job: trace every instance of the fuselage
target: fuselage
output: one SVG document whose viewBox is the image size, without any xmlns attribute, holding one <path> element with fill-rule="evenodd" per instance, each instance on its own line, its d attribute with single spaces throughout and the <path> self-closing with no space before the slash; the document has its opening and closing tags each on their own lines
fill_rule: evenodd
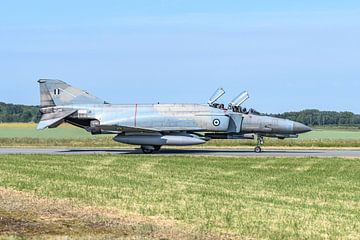
<svg viewBox="0 0 360 240">
<path fill-rule="evenodd" d="M 151 130 L 161 132 L 176 132 L 180 131 L 189 132 L 220 132 L 238 134 L 254 133 L 269 134 L 282 134 L 287 135 L 305 132 L 311 129 L 306 126 L 289 120 L 249 113 L 240 113 L 225 109 L 220 109 L 200 104 L 128 104 L 120 105 L 106 104 L 92 105 L 83 104 L 79 105 L 75 105 L 57 106 L 58 109 L 74 109 L 78 111 L 67 118 L 67 121 L 74 124 L 85 128 L 90 126 L 90 121 L 98 121 L 96 125 L 103 128 L 103 130 L 120 131 L 125 128 Z"/>
</svg>

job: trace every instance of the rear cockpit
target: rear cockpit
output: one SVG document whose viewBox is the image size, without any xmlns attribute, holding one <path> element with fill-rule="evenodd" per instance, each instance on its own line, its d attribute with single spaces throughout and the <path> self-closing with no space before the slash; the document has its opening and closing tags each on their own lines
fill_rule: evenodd
<svg viewBox="0 0 360 240">
<path fill-rule="evenodd" d="M 249 111 L 250 114 L 255 115 L 264 115 L 254 109 L 251 108 Z"/>
</svg>

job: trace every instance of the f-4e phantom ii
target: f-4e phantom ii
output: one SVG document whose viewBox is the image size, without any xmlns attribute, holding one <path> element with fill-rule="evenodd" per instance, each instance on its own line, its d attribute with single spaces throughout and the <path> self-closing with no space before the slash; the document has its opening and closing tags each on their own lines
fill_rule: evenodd
<svg viewBox="0 0 360 240">
<path fill-rule="evenodd" d="M 263 115 L 252 109 L 248 111 L 241 106 L 249 97 L 247 92 L 241 93 L 228 104 L 227 108 L 217 102 L 226 92 L 220 87 L 209 100 L 207 104 L 137 104 L 119 105 L 111 104 L 86 92 L 73 87 L 60 80 L 39 79 L 41 100 L 40 110 L 42 116 L 37 129 L 54 128 L 65 122 L 84 129 L 92 134 L 116 134 L 113 141 L 135 145 L 139 145 L 144 153 L 151 153 L 159 150 L 163 145 L 182 146 L 202 144 L 212 139 L 257 139 L 257 145 L 254 152 L 262 152 L 261 146 L 264 142 L 264 137 L 269 137 L 282 139 L 298 137 L 298 134 L 311 131 L 310 127 L 297 122 Z"/>
</svg>

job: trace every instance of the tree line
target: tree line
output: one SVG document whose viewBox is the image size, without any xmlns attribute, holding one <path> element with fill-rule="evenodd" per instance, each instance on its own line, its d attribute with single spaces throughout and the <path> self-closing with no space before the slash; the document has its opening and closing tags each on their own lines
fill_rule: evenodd
<svg viewBox="0 0 360 240">
<path fill-rule="evenodd" d="M 11 122 L 37 122 L 40 120 L 40 116 L 39 107 L 35 106 L 30 106 L 14 104 L 8 104 L 0 102 L 0 122 L 4 123 Z"/>
<path fill-rule="evenodd" d="M 351 112 L 346 111 L 342 112 L 330 111 L 322 111 L 315 109 L 310 109 L 297 112 L 287 112 L 279 114 L 272 114 L 272 116 L 289 119 L 295 121 L 303 123 L 310 126 L 338 125 L 342 125 L 353 126 L 360 125 L 360 114 L 355 114 Z"/>
<path fill-rule="evenodd" d="M 289 119 L 291 120 L 300 122 L 310 126 L 337 125 L 360 125 L 360 115 L 350 112 L 322 111 L 315 109 L 309 109 L 298 112 L 287 112 L 279 114 L 269 114 L 272 116 Z M 32 106 L 13 104 L 0 103 L 0 122 L 38 122 L 41 116 L 39 110 L 39 106 Z"/>
</svg>

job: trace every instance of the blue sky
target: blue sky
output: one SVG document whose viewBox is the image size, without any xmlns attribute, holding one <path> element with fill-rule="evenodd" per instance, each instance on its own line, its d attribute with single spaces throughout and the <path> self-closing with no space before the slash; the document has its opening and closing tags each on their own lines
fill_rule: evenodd
<svg viewBox="0 0 360 240">
<path fill-rule="evenodd" d="M 39 104 L 37 78 L 52 78 L 61 79 L 84 89 L 101 98 L 113 103 L 192 102 L 205 103 L 215 89 L 221 85 L 226 91 L 225 103 L 243 90 L 248 90 L 252 98 L 246 104 L 263 112 L 279 112 L 312 108 L 343 111 L 348 110 L 360 113 L 359 95 L 360 79 L 360 1 L 354 1 L 243 1 L 138 0 L 126 1 L 44 1 L 37 0 L 27 1 L 8 0 L 0 2 L 0 101 L 27 104 Z"/>
</svg>

